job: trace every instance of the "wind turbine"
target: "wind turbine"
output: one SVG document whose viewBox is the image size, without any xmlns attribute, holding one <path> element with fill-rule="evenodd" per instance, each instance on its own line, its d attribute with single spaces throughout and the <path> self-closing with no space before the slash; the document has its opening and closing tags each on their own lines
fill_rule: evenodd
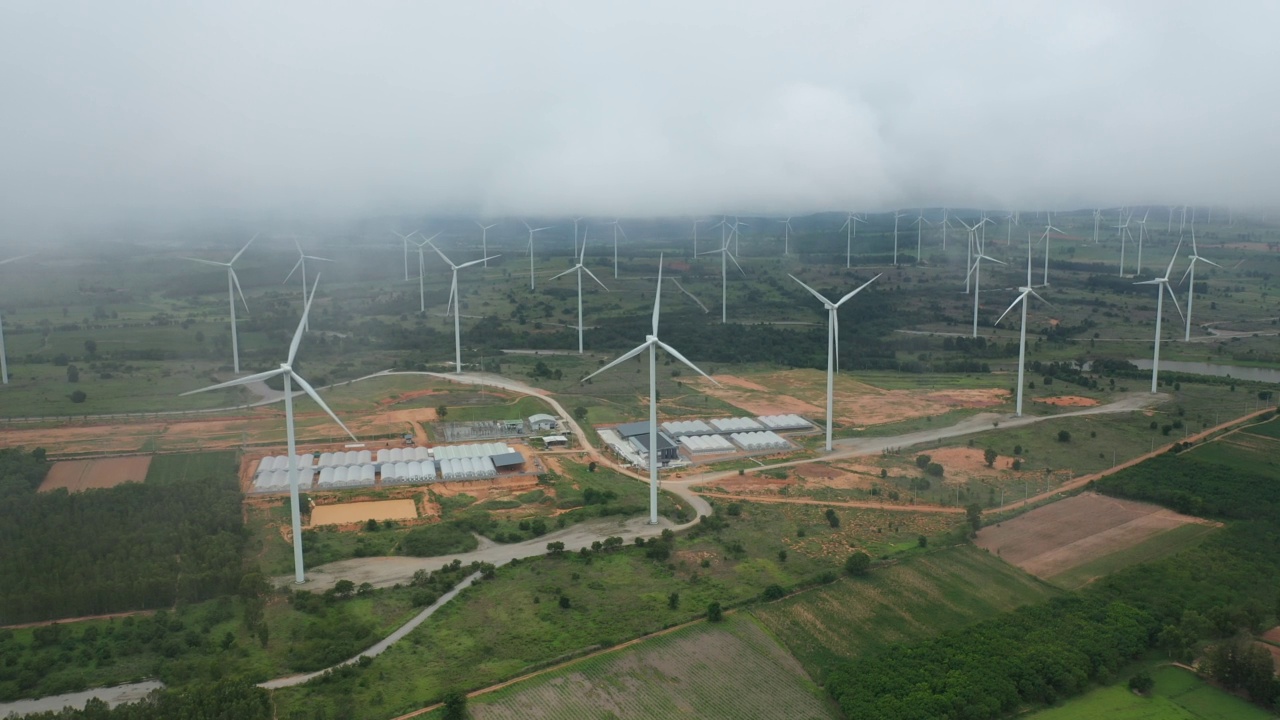
<svg viewBox="0 0 1280 720">
<path fill-rule="evenodd" d="M 784 233 L 784 255 L 789 255 L 789 234 L 791 230 L 790 222 L 793 217 L 788 216 L 785 220 L 781 221 L 784 225 L 785 230 Z"/>
<path fill-rule="evenodd" d="M 838 311 L 839 307 L 879 278 L 880 273 L 870 280 L 844 296 L 838 301 L 834 303 L 801 281 L 793 275 L 789 276 L 820 301 L 827 310 L 829 315 L 828 332 L 828 352 L 826 414 L 826 429 L 825 448 L 828 453 L 832 450 L 833 394 L 833 386 L 835 371 L 835 360 L 838 349 Z"/>
<path fill-rule="evenodd" d="M 429 245 L 434 248 L 431 244 L 434 239 L 439 236 L 438 232 L 430 238 L 426 238 L 422 244 L 414 243 L 417 249 L 420 292 L 420 312 L 425 314 L 425 288 L 424 284 L 425 272 L 425 258 L 424 254 L 425 248 Z"/>
<path fill-rule="evenodd" d="M 1017 304 L 1022 303 L 1017 387 L 1016 398 L 1016 416 L 1021 418 L 1022 414 L 1026 347 L 1027 309 L 1029 302 L 1028 296 L 1034 296 L 1043 302 L 1047 302 L 1033 290 L 1031 278 L 1031 239 L 1030 234 L 1028 230 L 1028 237 L 1027 278 L 1025 286 L 1018 288 L 1020 294 L 995 323 L 996 326 Z"/>
<path fill-rule="evenodd" d="M 735 218 L 730 236 L 734 243 L 734 254 L 740 254 L 740 234 L 739 227 L 742 226 L 750 227 L 749 223 L 741 222 L 736 215 Z"/>
<path fill-rule="evenodd" d="M 576 217 L 572 219 L 574 226 L 574 252 L 576 255 L 578 248 L 578 224 L 584 217 Z"/>
<path fill-rule="evenodd" d="M 618 279 L 618 236 L 621 232 L 623 239 L 628 238 L 622 229 L 619 220 L 617 218 L 611 223 L 614 229 L 613 236 L 614 279 Z M 696 256 L 696 223 L 695 221 L 694 230 L 695 235 L 694 242 Z M 586 234 L 584 229 L 583 244 L 585 248 L 585 238 Z"/>
<path fill-rule="evenodd" d="M 584 271 L 603 288 L 608 292 L 608 288 L 584 265 L 586 233 L 584 232 L 582 247 L 576 264 L 567 270 L 556 275 L 550 279 L 553 280 L 572 272 L 577 272 L 578 345 L 580 354 L 584 353 L 583 340 L 583 330 L 584 326 L 582 304 L 582 275 Z"/>
<path fill-rule="evenodd" d="M 1101 209 L 1100 208 L 1093 211 L 1094 227 L 1094 245 L 1098 244 L 1099 227 L 1102 217 Z"/>
<path fill-rule="evenodd" d="M 1120 262 L 1120 267 L 1119 276 L 1124 278 L 1125 250 L 1125 235 L 1128 231 L 1128 226 L 1131 216 L 1126 217 L 1122 208 L 1117 223 L 1118 235 L 1121 241 Z"/>
<path fill-rule="evenodd" d="M 894 236 L 893 264 L 896 268 L 898 264 L 897 258 L 898 252 L 898 237 L 899 219 L 906 213 L 901 213 L 895 209 L 894 214 L 895 225 L 894 226 Z"/>
<path fill-rule="evenodd" d="M 458 270 L 475 265 L 500 256 L 491 256 L 457 265 L 452 262 L 431 240 L 427 240 L 425 244 L 430 244 L 431 248 L 451 267 L 452 275 L 449 303 L 453 308 L 455 331 L 455 373 L 461 373 L 462 369 L 460 345 L 460 298 L 458 290 Z"/>
<path fill-rule="evenodd" d="M 917 266 L 921 262 L 922 254 L 922 229 L 925 224 L 933 224 L 923 218 L 922 208 L 915 222 L 918 230 L 917 237 L 917 258 L 916 262 Z"/>
<path fill-rule="evenodd" d="M 866 223 L 853 212 L 849 212 L 845 224 L 839 229 L 847 229 L 846 268 L 851 268 L 851 238 L 856 235 L 856 224 L 860 222 Z"/>
<path fill-rule="evenodd" d="M 1045 251 L 1043 277 L 1043 285 L 1047 287 L 1049 285 L 1048 274 L 1050 247 L 1050 235 L 1051 231 L 1066 235 L 1065 232 L 1052 225 L 1050 220 L 1046 225 L 1044 233 L 1042 237 L 1045 243 Z"/>
<path fill-rule="evenodd" d="M 1004 265 L 1004 262 L 988 256 L 984 254 L 983 247 L 980 243 L 977 252 L 969 272 L 973 277 L 973 296 L 974 296 L 972 337 L 977 339 L 978 333 L 978 319 L 980 288 L 980 266 L 983 259 Z"/>
<path fill-rule="evenodd" d="M 299 482 L 294 423 L 292 382 L 296 382 L 302 389 L 322 409 L 355 441 L 355 436 L 351 432 L 325 403 L 311 385 L 293 370 L 292 366 L 300 344 L 311 305 L 319 279 L 318 274 L 312 288 L 311 297 L 307 299 L 302 316 L 291 342 L 286 361 L 276 369 L 183 393 L 182 396 L 259 382 L 277 376 L 283 376 L 288 456 L 289 460 L 288 470 L 290 493 L 290 502 L 295 570 L 295 584 L 305 583 L 305 572 L 303 562 L 299 499 Z"/>
<path fill-rule="evenodd" d="M 255 234 L 245 246 L 233 256 L 230 262 L 225 263 L 197 258 L 185 258 L 196 262 L 223 267 L 227 268 L 230 309 L 231 334 L 233 350 L 233 365 L 235 374 L 239 374 L 238 340 L 236 326 L 236 320 L 234 300 L 236 294 L 239 294 L 248 313 L 247 302 L 244 297 L 234 269 L 233 265 L 256 239 L 259 234 Z"/>
<path fill-rule="evenodd" d="M 721 248 L 717 250 L 703 252 L 704 255 L 717 254 L 721 254 L 722 258 L 722 324 L 727 323 L 727 263 L 730 259 L 745 277 L 745 271 L 743 270 L 730 249 L 730 246 L 737 231 L 736 222 Z"/>
<path fill-rule="evenodd" d="M 498 223 L 491 224 L 486 226 L 475 220 L 476 225 L 482 229 L 482 256 L 485 256 L 484 265 L 487 269 L 487 230 L 495 227 Z"/>
<path fill-rule="evenodd" d="M 700 221 L 695 219 L 693 222 L 693 257 L 696 258 L 697 254 L 697 227 Z M 615 280 L 617 276 L 616 271 L 616 265 L 615 268 Z"/>
<path fill-rule="evenodd" d="M 281 284 L 287 283 L 289 279 L 295 271 L 301 270 L 301 276 L 304 306 L 307 300 L 306 266 L 305 261 L 309 259 L 318 261 L 333 262 L 333 260 L 326 258 L 306 255 L 296 237 L 295 236 L 294 241 L 300 255 L 299 259 Z M 309 325 L 304 329 L 309 330 Z"/>
<path fill-rule="evenodd" d="M 403 243 L 404 265 L 404 279 L 407 283 L 409 279 L 409 267 L 408 263 L 410 238 L 419 232 L 421 232 L 418 229 L 406 235 L 402 235 L 396 231 L 391 232 L 401 238 Z"/>
<path fill-rule="evenodd" d="M 944 207 L 943 209 L 942 230 L 942 249 L 945 250 L 947 241 L 947 231 L 949 223 L 948 221 L 949 209 Z"/>
<path fill-rule="evenodd" d="M 526 221 L 524 223 L 529 232 L 529 246 L 528 246 L 530 258 L 530 288 L 532 291 L 535 287 L 534 270 L 534 233 L 552 228 L 550 226 L 535 228 L 531 227 Z"/>
<path fill-rule="evenodd" d="M 1161 341 L 1160 335 L 1164 292 L 1167 291 L 1181 316 L 1182 313 L 1172 289 L 1169 285 L 1169 278 L 1182 242 L 1180 240 L 1171 259 L 1164 275 L 1148 281 L 1143 281 L 1135 283 L 1141 285 L 1156 285 L 1158 297 L 1153 359 L 1151 393 L 1157 393 L 1159 363 L 1159 356 Z"/>
<path fill-rule="evenodd" d="M 676 350 L 658 338 L 659 315 L 662 278 L 662 257 L 660 254 L 659 272 L 652 319 L 652 334 L 648 335 L 644 343 L 624 354 L 602 368 L 584 378 L 583 382 L 624 362 L 647 350 L 649 355 L 649 450 L 648 454 L 650 477 L 650 515 L 649 524 L 657 525 L 658 477 L 659 449 L 658 445 L 657 414 L 658 400 L 656 382 L 657 370 L 656 351 L 659 346 L 670 355 L 718 386 L 717 382 L 688 360 Z"/>
<path fill-rule="evenodd" d="M 1137 243 L 1137 260 L 1136 275 L 1141 275 L 1142 255 L 1143 240 L 1145 233 L 1145 228 L 1149 213 L 1149 208 L 1144 215 L 1143 219 L 1138 222 L 1140 230 L 1139 237 Z"/>
<path fill-rule="evenodd" d="M 8 384 L 9 380 L 7 369 L 7 360 L 4 343 L 3 332 L 2 317 L 0 317 L 0 384 Z M 24 255 L 0 260 L 0 265 L 11 263 L 31 256 L 29 255 Z"/>
<path fill-rule="evenodd" d="M 1202 262 L 1222 269 L 1220 265 L 1199 256 L 1196 244 L 1194 226 L 1191 233 L 1192 245 L 1192 252 L 1189 266 L 1180 283 L 1187 280 L 1188 274 L 1190 278 L 1190 284 L 1188 290 L 1188 308 L 1185 319 L 1185 330 L 1184 341 L 1189 341 L 1192 317 L 1195 287 L 1195 267 L 1197 262 Z"/>
</svg>

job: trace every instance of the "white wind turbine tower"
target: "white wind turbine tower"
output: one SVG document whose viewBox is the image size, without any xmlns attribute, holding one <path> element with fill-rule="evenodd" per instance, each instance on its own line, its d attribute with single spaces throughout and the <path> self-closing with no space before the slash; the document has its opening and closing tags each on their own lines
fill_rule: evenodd
<svg viewBox="0 0 1280 720">
<path fill-rule="evenodd" d="M 921 209 L 915 222 L 917 226 L 917 246 L 916 265 L 920 264 L 922 257 L 922 229 L 925 224 L 933 224 L 930 222 L 923 218 L 922 209 Z"/>
<path fill-rule="evenodd" d="M 577 255 L 578 245 L 578 224 L 584 217 L 576 217 L 572 219 L 574 226 L 574 254 Z"/>
<path fill-rule="evenodd" d="M 790 222 L 793 217 L 788 216 L 785 220 L 781 221 L 784 225 L 784 255 L 789 255 L 789 234 L 791 230 Z"/>
<path fill-rule="evenodd" d="M 454 264 L 429 238 L 425 244 L 430 244 L 432 248 L 451 268 L 452 276 L 449 303 L 453 310 L 455 331 L 455 373 L 461 373 L 462 369 L 460 345 L 460 297 L 458 287 L 458 270 L 477 265 L 490 259 L 494 259 L 500 255 L 490 256 L 458 265 Z"/>
<path fill-rule="evenodd" d="M 407 283 L 409 279 L 409 267 L 408 263 L 410 238 L 420 231 L 416 230 L 406 235 L 402 235 L 395 231 L 391 232 L 401 238 L 403 243 L 404 265 L 404 279 Z"/>
<path fill-rule="evenodd" d="M 839 229 L 847 229 L 846 268 L 851 268 L 851 241 L 852 237 L 856 236 L 856 224 L 860 222 L 866 223 L 853 212 L 849 212 L 845 224 Z"/>
<path fill-rule="evenodd" d="M 614 278 L 618 279 L 618 238 L 619 232 L 625 240 L 627 237 L 625 233 L 621 228 L 619 220 L 615 219 L 611 224 L 613 227 L 613 254 Z M 694 238 L 695 256 L 696 254 L 696 222 L 695 220 L 694 231 Z M 585 249 L 585 239 L 586 233 L 584 229 L 583 244 Z"/>
<path fill-rule="evenodd" d="M 896 268 L 898 264 L 897 255 L 898 257 L 898 238 L 899 220 L 904 214 L 895 209 L 894 214 L 894 219 L 895 221 L 893 237 L 894 242 L 893 259 L 893 264 Z"/>
<path fill-rule="evenodd" d="M 1093 212 L 1094 225 L 1093 242 L 1094 246 L 1098 244 L 1099 227 L 1102 217 L 1101 209 L 1099 208 Z"/>
<path fill-rule="evenodd" d="M 1125 252 L 1125 234 L 1128 233 L 1128 227 L 1131 216 L 1126 217 L 1122 208 L 1117 223 L 1118 234 L 1121 243 L 1120 250 L 1120 265 L 1119 276 L 1124 278 Z"/>
<path fill-rule="evenodd" d="M 580 355 L 584 352 L 583 337 L 584 324 L 582 302 L 582 275 L 584 271 L 608 293 L 609 289 L 584 265 L 586 235 L 584 231 L 582 247 L 576 264 L 567 270 L 556 275 L 550 279 L 553 280 L 572 272 L 577 272 L 577 299 L 578 321 L 578 346 Z"/>
<path fill-rule="evenodd" d="M 487 267 L 487 230 L 496 227 L 497 223 L 491 224 L 486 226 L 475 220 L 477 226 L 482 230 L 482 256 L 485 256 L 484 267 Z"/>
<path fill-rule="evenodd" d="M 730 234 L 730 238 L 734 243 L 734 254 L 740 254 L 740 234 L 739 227 L 742 226 L 750 227 L 749 223 L 740 221 L 736 215 L 735 220 L 732 226 L 732 230 Z"/>
<path fill-rule="evenodd" d="M 290 502 L 295 570 L 295 583 L 300 584 L 306 582 L 302 551 L 302 536 L 299 501 L 299 476 L 294 423 L 292 382 L 296 382 L 308 396 L 336 422 L 352 439 L 357 439 L 351 432 L 324 402 L 313 387 L 291 368 L 295 358 L 304 332 L 304 328 L 319 279 L 318 274 L 292 340 L 286 361 L 276 369 L 240 378 L 200 389 L 182 393 L 183 396 L 214 390 L 249 384 L 268 379 L 278 375 L 283 377 L 287 442 L 289 465 L 288 470 L 290 493 Z"/>
<path fill-rule="evenodd" d="M 414 243 L 417 249 L 418 257 L 418 265 L 420 293 L 420 313 L 425 313 L 425 249 L 440 233 L 438 232 L 430 238 L 426 238 L 422 244 Z"/>
<path fill-rule="evenodd" d="M 1153 394 L 1157 392 L 1159 363 L 1159 356 L 1161 341 L 1161 325 L 1164 294 L 1166 290 L 1181 315 L 1182 313 L 1172 289 L 1169 285 L 1169 278 L 1182 242 L 1180 240 L 1171 259 L 1164 275 L 1148 281 L 1142 281 L 1134 284 L 1147 285 L 1156 285 L 1158 296 L 1156 321 L 1153 356 L 1152 379 L 1151 390 Z"/>
<path fill-rule="evenodd" d="M 870 280 L 844 296 L 838 301 L 833 303 L 812 288 L 806 285 L 793 275 L 789 276 L 820 301 L 827 310 L 829 315 L 828 332 L 828 357 L 826 407 L 826 427 L 825 448 L 828 453 L 832 450 L 833 396 L 833 387 L 835 371 L 835 360 L 838 349 L 838 310 L 840 306 L 867 287 L 881 275 L 878 274 Z"/>
<path fill-rule="evenodd" d="M 996 326 L 1017 304 L 1022 303 L 1017 386 L 1016 399 L 1016 416 L 1021 418 L 1022 414 L 1026 348 L 1027 312 L 1028 296 L 1034 296 L 1043 302 L 1048 303 L 1033 290 L 1031 276 L 1031 241 L 1030 232 L 1028 232 L 1027 245 L 1028 249 L 1026 285 L 1017 289 L 1021 293 L 995 323 Z"/>
<path fill-rule="evenodd" d="M 300 269 L 301 275 L 304 306 L 307 300 L 306 265 L 306 259 L 328 262 L 333 262 L 333 260 L 326 258 L 306 255 L 295 236 L 294 241 L 300 255 L 299 259 L 281 284 L 287 283 L 292 274 Z M 309 324 L 303 328 L 309 331 Z"/>
<path fill-rule="evenodd" d="M 659 316 L 662 274 L 662 257 L 660 257 L 657 288 L 652 319 L 652 334 L 647 336 L 645 342 L 583 379 L 583 382 L 624 362 L 647 350 L 649 355 L 649 450 L 648 454 L 650 477 L 650 515 L 649 524 L 657 525 L 658 475 L 659 457 L 657 415 L 658 400 L 656 382 L 656 350 L 660 347 L 673 357 L 718 386 L 717 382 L 688 360 L 676 350 L 658 338 Z"/>
<path fill-rule="evenodd" d="M 1137 243 L 1137 256 L 1136 271 L 1135 275 L 1141 275 L 1142 266 L 1142 256 L 1143 240 L 1145 233 L 1145 228 L 1149 213 L 1149 208 L 1144 215 L 1143 219 L 1138 222 L 1140 231 Z"/>
<path fill-rule="evenodd" d="M 949 209 L 944 207 L 943 209 L 942 230 L 942 249 L 945 250 L 947 241 L 947 231 L 949 223 Z"/>
<path fill-rule="evenodd" d="M 1007 232 L 1006 243 L 1006 247 L 1011 247 L 1011 234 L 1013 223 L 1014 213 L 1011 212 L 1005 215 Z"/>
<path fill-rule="evenodd" d="M 697 227 L 700 221 L 695 219 L 693 222 L 693 257 L 696 258 L 697 254 Z M 615 280 L 617 276 L 615 265 Z"/>
<path fill-rule="evenodd" d="M 248 248 L 259 234 L 255 234 L 245 246 L 233 256 L 230 262 L 225 263 L 195 258 L 185 258 L 196 262 L 223 267 L 227 268 L 230 309 L 231 335 L 232 340 L 234 373 L 239 375 L 238 340 L 236 325 L 236 319 L 234 299 L 238 292 L 248 313 L 247 302 L 244 297 L 234 270 L 234 264 Z"/>
<path fill-rule="evenodd" d="M 969 270 L 969 274 L 973 276 L 973 295 L 974 299 L 973 312 L 973 320 L 972 337 L 977 339 L 978 333 L 978 320 L 980 287 L 980 269 L 981 263 L 984 259 L 993 262 L 1004 265 L 1004 262 L 988 256 L 984 254 L 983 244 L 978 244 L 977 249 L 978 251 Z"/>
<path fill-rule="evenodd" d="M 721 254 L 722 258 L 722 324 L 727 323 L 727 264 L 730 259 L 745 277 L 745 271 L 743 270 L 730 249 L 734 236 L 737 232 L 736 223 L 720 249 L 701 253 L 705 255 Z"/>
<path fill-rule="evenodd" d="M 9 384 L 9 378 L 7 368 L 7 358 L 5 350 L 3 332 L 2 318 L 0 318 L 0 384 Z M 0 260 L 0 265 L 8 264 L 30 256 L 24 255 Z"/>
<path fill-rule="evenodd" d="M 1042 238 L 1045 244 L 1045 251 L 1043 277 L 1043 286 L 1047 287 L 1049 284 L 1048 277 L 1048 273 L 1050 249 L 1050 232 L 1056 232 L 1065 235 L 1065 232 L 1057 228 L 1048 221 Z"/>
<path fill-rule="evenodd" d="M 535 289 L 534 268 L 534 233 L 541 231 L 551 229 L 551 226 L 535 228 L 531 227 L 526 221 L 524 223 L 529 233 L 528 247 L 530 259 L 530 290 Z"/>
<path fill-rule="evenodd" d="M 1188 307 L 1185 318 L 1185 330 L 1184 341 L 1189 341 L 1191 328 L 1195 286 L 1195 267 L 1197 262 L 1203 262 L 1221 269 L 1221 266 L 1198 255 L 1195 236 L 1194 225 L 1191 232 L 1192 253 L 1189 259 L 1190 263 L 1187 271 L 1180 282 L 1186 281 L 1189 274 L 1190 282 L 1188 290 Z M 0 353 L 2 353 L 2 346 L 0 346 Z"/>
</svg>

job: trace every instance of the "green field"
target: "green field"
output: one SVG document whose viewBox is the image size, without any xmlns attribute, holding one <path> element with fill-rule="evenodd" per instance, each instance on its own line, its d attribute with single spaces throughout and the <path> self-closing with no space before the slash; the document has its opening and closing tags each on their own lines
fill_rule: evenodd
<svg viewBox="0 0 1280 720">
<path fill-rule="evenodd" d="M 237 459 L 235 451 L 212 451 L 208 452 L 175 454 L 159 454 L 152 457 L 147 473 L 146 482 L 154 483 L 161 482 L 173 482 L 193 478 L 202 478 L 228 476 L 235 476 L 237 472 Z"/>
<path fill-rule="evenodd" d="M 1209 685 L 1189 671 L 1166 665 L 1151 672 L 1155 685 L 1150 697 L 1142 697 L 1135 694 L 1122 684 L 1098 689 L 1076 698 L 1061 706 L 1041 711 L 1029 716 L 1030 720 L 1092 720 L 1096 718 L 1112 720 L 1267 720 L 1275 716 L 1258 707 Z"/>
<path fill-rule="evenodd" d="M 1054 589 L 978 549 L 965 545 L 915 557 L 857 579 L 847 578 L 786 600 L 758 607 L 751 612 L 785 645 L 813 677 L 818 678 L 836 661 L 879 653 L 894 644 L 931 636 L 1021 605 L 1038 602 L 1056 594 Z"/>
<path fill-rule="evenodd" d="M 1046 579 L 1053 584 L 1068 590 L 1078 589 L 1095 580 L 1136 564 L 1159 560 L 1196 545 L 1215 531 L 1217 527 L 1200 524 L 1186 524 L 1156 535 L 1132 547 L 1097 558 L 1058 575 Z"/>
<path fill-rule="evenodd" d="M 613 718 L 620 720 L 643 720 L 660 717 L 691 717 L 731 720 L 750 718 L 792 718 L 796 720 L 837 720 L 839 716 L 829 699 L 807 677 L 797 662 L 748 615 L 728 615 L 722 624 L 699 623 L 616 652 L 601 655 L 474 699 L 469 706 L 475 719 L 514 720 Z"/>
</svg>

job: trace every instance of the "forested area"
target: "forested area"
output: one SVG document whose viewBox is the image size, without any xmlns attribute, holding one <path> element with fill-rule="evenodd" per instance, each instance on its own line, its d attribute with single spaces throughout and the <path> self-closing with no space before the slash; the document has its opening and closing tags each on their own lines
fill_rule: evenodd
<svg viewBox="0 0 1280 720">
<path fill-rule="evenodd" d="M 90 700 L 84 709 L 71 709 L 27 715 L 27 720 L 174 720 L 180 718 L 184 720 L 268 720 L 273 716 L 268 691 L 239 681 L 224 681 L 214 684 L 189 687 L 179 690 L 158 690 L 141 702 L 122 705 L 112 709 L 100 700 Z"/>
<path fill-rule="evenodd" d="M 1245 689 L 1254 702 L 1272 708 L 1280 698 L 1280 682 L 1252 670 L 1255 658 L 1238 648 L 1249 647 L 1248 638 L 1264 629 L 1280 610 L 1274 578 L 1280 575 L 1280 522 L 1274 511 L 1280 503 L 1280 485 L 1271 477 L 1239 467 L 1248 459 L 1221 462 L 1191 453 L 1164 455 L 1098 481 L 1097 489 L 1117 495 L 1154 501 L 1178 510 L 1237 520 L 1203 543 L 1165 560 L 1135 566 L 1094 583 L 1090 588 L 1040 606 L 1020 609 L 989 621 L 912 646 L 906 645 L 837 666 L 828 676 L 827 688 L 848 716 L 902 720 L 951 719 L 979 720 L 1002 717 L 1019 708 L 1053 702 L 1082 692 L 1091 683 L 1111 683 L 1124 663 L 1155 647 L 1172 660 L 1190 661 L 1210 642 L 1208 671 L 1227 686 Z"/>
<path fill-rule="evenodd" d="M 71 493 L 61 490 L 48 493 L 34 492 L 47 468 L 42 454 L 7 450 L 0 452 L 0 574 L 0 625 L 167 606 L 236 592 L 242 575 L 241 552 L 245 539 L 236 477 L 188 477 L 164 483 L 127 483 L 113 488 Z"/>
</svg>

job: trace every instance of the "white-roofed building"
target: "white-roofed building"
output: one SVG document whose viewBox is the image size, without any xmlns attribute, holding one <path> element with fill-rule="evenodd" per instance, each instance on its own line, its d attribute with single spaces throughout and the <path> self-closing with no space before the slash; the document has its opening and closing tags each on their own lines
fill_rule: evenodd
<svg viewBox="0 0 1280 720">
<path fill-rule="evenodd" d="M 736 447 L 728 440 L 721 435 L 706 435 L 683 436 L 678 439 L 681 446 L 691 453 L 697 454 L 714 453 L 727 453 L 736 451 Z"/>
<path fill-rule="evenodd" d="M 747 452 L 757 452 L 790 449 L 790 443 L 772 431 L 756 431 L 758 432 L 735 433 L 729 436 L 732 441 Z"/>
<path fill-rule="evenodd" d="M 528 418 L 529 425 L 532 430 L 537 432 L 554 431 L 558 428 L 558 419 L 550 414 L 540 413 L 532 415 Z"/>
<path fill-rule="evenodd" d="M 795 414 L 785 414 L 783 415 L 773 415 L 759 416 L 757 419 L 762 425 L 771 430 L 778 431 L 810 429 L 814 426 L 803 418 Z"/>
<path fill-rule="evenodd" d="M 661 427 L 670 435 L 674 437 L 678 437 L 686 435 L 703 435 L 715 432 L 704 420 L 691 420 L 671 421 L 662 423 Z"/>
<path fill-rule="evenodd" d="M 743 417 L 715 419 L 710 421 L 710 425 L 717 431 L 723 433 L 737 433 L 763 430 L 763 426 L 753 418 Z"/>
</svg>

